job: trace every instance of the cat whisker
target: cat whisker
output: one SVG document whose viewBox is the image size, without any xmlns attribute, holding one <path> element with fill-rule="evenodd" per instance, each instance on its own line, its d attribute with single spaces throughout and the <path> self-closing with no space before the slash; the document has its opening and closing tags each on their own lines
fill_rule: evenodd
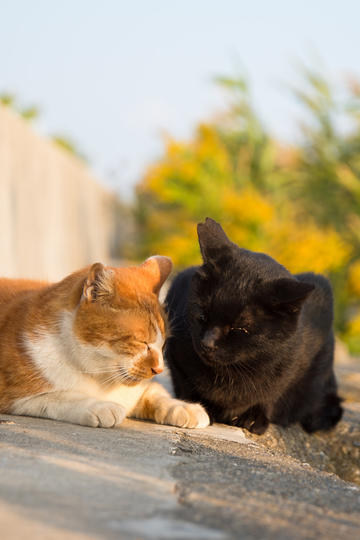
<svg viewBox="0 0 360 540">
<path fill-rule="evenodd" d="M 82 373 L 89 374 L 96 374 L 111 373 L 118 369 L 118 366 L 114 366 L 110 368 L 102 368 L 91 370 L 82 370 Z"/>
<path fill-rule="evenodd" d="M 128 374 L 117 373 L 113 373 L 112 375 L 103 380 L 103 384 L 109 384 L 113 382 L 115 382 L 119 383 L 127 381 L 132 380 L 128 375 Z"/>
<path fill-rule="evenodd" d="M 238 374 L 242 377 L 242 381 L 248 383 L 248 389 L 251 385 L 255 394 L 259 394 L 260 393 L 262 398 L 264 397 L 262 391 L 262 389 L 257 387 L 256 386 L 253 380 L 253 376 L 255 375 L 255 369 L 252 369 L 251 365 L 241 364 L 237 364 L 233 365 L 233 367 Z"/>
</svg>

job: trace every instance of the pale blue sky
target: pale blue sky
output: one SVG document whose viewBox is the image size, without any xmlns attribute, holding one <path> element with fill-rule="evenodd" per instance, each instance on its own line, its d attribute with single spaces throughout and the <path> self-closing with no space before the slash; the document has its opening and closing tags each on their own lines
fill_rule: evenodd
<svg viewBox="0 0 360 540">
<path fill-rule="evenodd" d="M 286 86 L 295 83 L 297 77 L 294 65 L 298 59 L 315 62 L 320 58 L 330 76 L 339 79 L 350 72 L 360 75 L 360 2 L 356 0 L 291 0 L 117 0 L 0 0 L 0 91 L 13 91 L 23 104 L 38 104 L 42 111 L 41 123 L 36 127 L 43 132 L 68 134 L 88 157 L 98 176 L 127 196 L 149 162 L 161 153 L 162 145 L 161 134 L 164 130 L 178 137 L 188 137 L 197 121 L 207 118 L 222 107 L 223 97 L 211 82 L 214 75 L 234 73 L 237 65 L 245 66 L 253 91 L 255 104 L 264 122 L 275 135 L 285 140 L 293 140 L 297 136 L 296 122 L 300 114 Z"/>
</svg>

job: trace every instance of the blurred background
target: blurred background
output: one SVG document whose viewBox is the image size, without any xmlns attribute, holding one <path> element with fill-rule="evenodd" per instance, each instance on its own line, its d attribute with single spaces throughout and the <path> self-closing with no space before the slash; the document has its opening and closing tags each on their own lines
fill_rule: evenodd
<svg viewBox="0 0 360 540">
<path fill-rule="evenodd" d="M 311 270 L 326 274 L 333 284 L 336 300 L 336 330 L 353 353 L 360 353 L 360 94 L 359 35 L 360 5 L 356 0 L 287 2 L 282 0 L 245 2 L 237 0 L 172 0 L 92 1 L 1 0 L 0 25 L 0 274 L 13 277 L 25 276 L 55 280 L 91 262 L 135 262 L 155 253 L 172 256 L 177 269 L 200 262 L 195 223 L 209 216 L 221 222 L 231 239 L 243 247 L 268 253 L 294 272 Z"/>
</svg>

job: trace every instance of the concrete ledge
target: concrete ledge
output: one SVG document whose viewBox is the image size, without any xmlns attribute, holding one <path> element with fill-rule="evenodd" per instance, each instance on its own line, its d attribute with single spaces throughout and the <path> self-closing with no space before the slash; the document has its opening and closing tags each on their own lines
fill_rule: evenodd
<svg viewBox="0 0 360 540">
<path fill-rule="evenodd" d="M 4 540 L 24 538 L 62 539 L 66 538 L 163 539 L 292 538 L 355 538 L 360 534 L 360 488 L 341 480 L 336 475 L 317 470 L 310 465 L 248 439 L 241 429 L 215 425 L 203 430 L 186 430 L 144 422 L 126 420 L 121 428 L 115 430 L 95 429 L 46 420 L 2 415 L 0 419 L 0 466 L 1 470 L 0 503 L 1 536 Z"/>
</svg>

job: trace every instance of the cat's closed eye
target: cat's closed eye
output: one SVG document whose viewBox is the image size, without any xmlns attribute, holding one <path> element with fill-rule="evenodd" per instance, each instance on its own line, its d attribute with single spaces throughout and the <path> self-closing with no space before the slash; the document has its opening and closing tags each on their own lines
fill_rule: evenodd
<svg viewBox="0 0 360 540">
<path fill-rule="evenodd" d="M 238 326 L 240 327 L 231 327 L 230 330 L 231 333 L 240 333 L 249 335 L 250 333 L 250 329 L 247 327 L 241 326 L 243 327 Z"/>
</svg>

